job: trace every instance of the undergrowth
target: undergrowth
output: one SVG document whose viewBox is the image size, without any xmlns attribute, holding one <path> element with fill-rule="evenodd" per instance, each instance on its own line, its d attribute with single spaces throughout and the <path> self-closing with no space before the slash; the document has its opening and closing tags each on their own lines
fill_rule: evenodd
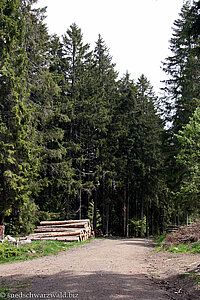
<svg viewBox="0 0 200 300">
<path fill-rule="evenodd" d="M 177 230 L 179 231 L 170 234 L 158 236 L 156 239 L 156 246 L 157 244 L 156 252 L 161 251 L 169 251 L 173 253 L 200 253 L 200 221 L 195 222 L 197 223 L 193 223 L 188 226 L 182 226 Z"/>
<path fill-rule="evenodd" d="M 193 253 L 195 254 L 200 253 L 200 243 L 198 242 L 194 242 L 196 243 L 186 244 L 180 244 L 175 246 L 171 245 L 169 248 L 169 251 L 173 253 Z"/>
<path fill-rule="evenodd" d="M 89 240 L 82 242 L 72 242 L 50 241 L 43 241 L 39 240 L 41 241 L 32 241 L 31 244 L 25 244 L 18 247 L 16 247 L 10 244 L 6 241 L 0 244 L 0 264 L 5 263 L 7 263 L 17 261 L 22 261 L 39 257 L 50 255 L 55 255 L 62 251 L 66 251 L 68 248 L 85 244 L 90 242 L 90 240 Z"/>
<path fill-rule="evenodd" d="M 200 242 L 189 243 L 185 244 L 182 243 L 178 244 L 175 245 L 166 243 L 166 236 L 158 236 L 160 237 L 156 237 L 156 246 L 157 246 L 155 252 L 164 251 L 175 253 L 191 253 L 196 254 L 200 253 Z"/>
</svg>

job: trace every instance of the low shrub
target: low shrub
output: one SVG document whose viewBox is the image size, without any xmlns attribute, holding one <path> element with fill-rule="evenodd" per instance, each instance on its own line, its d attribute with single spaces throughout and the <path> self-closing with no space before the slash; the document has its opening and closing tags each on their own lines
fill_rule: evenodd
<svg viewBox="0 0 200 300">
<path fill-rule="evenodd" d="M 6 241 L 6 242 L 1 243 L 0 246 L 0 259 L 10 258 L 11 257 L 15 257 L 19 255 L 20 255 L 20 248 L 19 248 L 12 246 Z"/>
</svg>

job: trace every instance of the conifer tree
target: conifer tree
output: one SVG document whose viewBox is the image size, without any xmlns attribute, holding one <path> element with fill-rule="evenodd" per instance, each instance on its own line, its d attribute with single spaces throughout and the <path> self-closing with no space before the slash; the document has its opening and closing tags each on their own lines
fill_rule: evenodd
<svg viewBox="0 0 200 300">
<path fill-rule="evenodd" d="M 109 225 L 109 218 L 111 199 L 110 195 L 113 188 L 115 172 L 114 167 L 115 163 L 116 141 L 114 137 L 115 133 L 115 130 L 112 124 L 113 115 L 116 103 L 117 95 L 117 86 L 116 81 L 118 73 L 115 70 L 115 64 L 113 64 L 112 59 L 110 55 L 109 50 L 101 36 L 99 34 L 94 51 L 94 62 L 95 66 L 92 74 L 93 74 L 94 89 L 93 104 L 95 108 L 93 119 L 93 139 L 95 147 L 95 172 L 96 180 L 99 184 L 96 188 L 96 192 L 99 196 L 95 199 L 100 203 L 97 205 L 101 206 L 103 231 L 108 235 Z M 95 200 L 93 205 L 96 205 Z"/>
<path fill-rule="evenodd" d="M 26 43 L 27 51 L 29 76 L 27 80 L 30 88 L 30 101 L 34 110 L 34 116 L 35 127 L 37 131 L 37 139 L 35 142 L 40 152 L 40 158 L 39 175 L 34 188 L 34 195 L 35 201 L 39 206 L 41 210 L 52 212 L 59 212 L 62 216 L 66 215 L 68 195 L 73 179 L 73 171 L 71 167 L 71 160 L 67 152 L 67 147 L 65 139 L 65 128 L 68 124 L 69 120 L 68 107 L 66 103 L 67 99 L 65 96 L 66 85 L 63 73 L 63 67 L 62 46 L 57 36 L 49 37 L 46 26 L 43 21 L 45 17 L 46 9 L 37 9 L 33 10 L 27 7 L 26 18 L 27 27 Z"/>
<path fill-rule="evenodd" d="M 180 14 L 180 18 L 174 22 L 173 35 L 170 41 L 170 50 L 172 51 L 172 55 L 168 57 L 164 63 L 164 71 L 169 75 L 169 79 L 165 81 L 167 87 L 165 88 L 167 101 L 167 107 L 171 115 L 173 126 L 173 132 L 177 133 L 182 127 L 184 125 L 188 123 L 190 117 L 198 105 L 198 100 L 200 95 L 199 80 L 200 71 L 199 42 L 199 36 L 195 29 L 195 24 L 198 24 L 199 6 L 199 1 L 191 5 L 187 2 L 183 7 Z"/>
<path fill-rule="evenodd" d="M 141 218 L 143 221 L 143 215 L 145 211 L 147 226 L 147 236 L 150 229 L 150 234 L 158 233 L 158 231 L 162 226 L 162 217 L 165 204 L 165 199 L 163 198 L 164 190 L 166 189 L 165 182 L 162 172 L 163 162 L 164 164 L 162 149 L 162 139 L 163 127 L 162 122 L 155 108 L 157 99 L 154 94 L 153 89 L 150 83 L 143 74 L 138 80 L 137 85 L 137 104 L 135 118 L 135 129 L 136 133 L 135 140 L 135 149 L 136 155 L 140 161 L 137 176 L 137 185 L 139 188 L 139 195 L 141 202 Z"/>
<path fill-rule="evenodd" d="M 184 126 L 182 131 L 177 134 L 177 138 L 180 144 L 180 150 L 176 158 L 179 165 L 183 167 L 182 169 L 184 170 L 181 183 L 179 191 L 177 191 L 176 196 L 177 197 L 184 215 L 192 215 L 198 216 L 200 211 L 199 203 L 200 183 L 200 145 L 199 141 L 200 131 L 200 106 L 195 111 L 188 124 Z"/>
<path fill-rule="evenodd" d="M 0 133 L 1 137 L 0 158 L 0 204 L 1 218 L 0 222 L 3 223 L 6 216 L 12 216 L 15 220 L 15 226 L 19 231 L 21 212 L 28 204 L 30 200 L 31 186 L 32 180 L 37 177 L 37 155 L 35 156 L 37 152 L 34 145 L 34 129 L 31 116 L 32 110 L 31 106 L 28 104 L 29 92 L 26 81 L 27 73 L 26 69 L 27 65 L 27 57 L 25 43 L 25 19 L 23 14 L 24 4 L 18 0 L 13 1 L 2 1 L 0 5 L 1 12 L 0 29 L 0 102 Z"/>
<path fill-rule="evenodd" d="M 67 146 L 67 150 L 72 160 L 72 168 L 74 171 L 74 192 L 71 196 L 71 201 L 73 201 L 74 211 L 78 212 L 79 219 L 82 215 L 82 194 L 83 186 L 86 180 L 87 174 L 90 174 L 90 165 L 88 162 L 90 159 L 91 148 L 90 137 L 90 117 L 92 110 L 90 99 L 89 91 L 91 88 L 90 78 L 91 58 L 92 53 L 89 50 L 89 45 L 83 43 L 83 36 L 80 28 L 74 23 L 73 23 L 62 38 L 63 47 L 64 69 L 64 75 L 66 84 L 65 99 L 68 104 L 68 113 L 70 121 L 66 127 L 65 132 L 65 139 Z M 87 190 L 87 183 L 85 187 Z"/>
<path fill-rule="evenodd" d="M 165 146 L 166 158 L 166 170 L 168 185 L 171 192 L 172 207 L 173 213 L 172 212 L 173 223 L 178 223 L 186 221 L 180 215 L 181 210 L 179 202 L 172 196 L 179 191 L 182 180 L 182 176 L 184 171 L 179 164 L 178 166 L 175 158 L 178 154 L 180 145 L 177 140 L 176 134 L 189 122 L 189 120 L 199 103 L 200 96 L 199 81 L 200 70 L 199 49 L 199 35 L 196 29 L 198 27 L 199 5 L 199 1 L 192 1 L 192 3 L 186 2 L 181 10 L 180 18 L 174 22 L 173 35 L 170 42 L 170 48 L 173 54 L 167 58 L 164 64 L 164 71 L 169 75 L 169 79 L 165 82 L 167 86 L 165 87 L 167 107 L 168 111 L 165 116 L 167 122 L 170 121 L 171 126 L 167 123 L 168 128 L 164 142 Z"/>
</svg>

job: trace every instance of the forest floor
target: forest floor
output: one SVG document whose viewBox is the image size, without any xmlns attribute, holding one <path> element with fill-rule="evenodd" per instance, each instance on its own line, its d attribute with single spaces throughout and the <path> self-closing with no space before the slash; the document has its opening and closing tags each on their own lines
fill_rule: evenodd
<svg viewBox="0 0 200 300">
<path fill-rule="evenodd" d="M 72 248 L 57 255 L 44 257 L 22 262 L 17 262 L 0 265 L 0 300 L 6 295 L 2 292 L 2 288 L 6 286 L 9 290 L 8 298 L 41 299 L 78 299 L 82 300 L 99 299 L 105 300 L 114 299 L 156 300 L 179 299 L 200 299 L 200 287 L 194 283 L 191 276 L 181 275 L 187 273 L 195 271 L 200 265 L 200 254 L 176 254 L 159 252 L 155 253 L 153 241 L 149 239 L 127 239 L 109 238 L 92 240 L 91 243 Z"/>
</svg>

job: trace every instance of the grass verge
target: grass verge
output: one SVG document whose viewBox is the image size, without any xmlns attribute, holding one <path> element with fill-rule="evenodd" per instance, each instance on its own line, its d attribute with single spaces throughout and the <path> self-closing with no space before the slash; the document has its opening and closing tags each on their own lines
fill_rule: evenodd
<svg viewBox="0 0 200 300">
<path fill-rule="evenodd" d="M 196 254 L 200 253 L 200 243 L 198 242 L 194 242 L 196 243 L 186 244 L 179 244 L 175 246 L 172 245 L 169 247 L 169 251 L 173 253 L 191 253 Z"/>
<path fill-rule="evenodd" d="M 4 287 L 0 287 L 0 300 L 7 300 L 7 298 L 8 300 L 7 295 L 10 291 L 10 287 L 6 286 L 2 286 Z"/>
<path fill-rule="evenodd" d="M 5 263 L 9 263 L 17 261 L 23 261 L 36 258 L 39 257 L 51 255 L 55 255 L 63 251 L 67 250 L 71 247 L 82 245 L 91 241 L 87 240 L 82 242 L 72 242 L 50 241 L 43 241 L 39 240 L 41 241 L 32 241 L 31 244 L 25 244 L 18 247 L 14 247 L 6 242 L 0 244 L 0 264 Z"/>
<path fill-rule="evenodd" d="M 200 253 L 200 242 L 198 242 L 183 244 L 181 243 L 177 245 L 167 244 L 165 242 L 166 235 L 160 235 L 155 238 L 156 246 L 156 252 L 163 251 L 175 253 L 191 253 L 196 254 Z"/>
</svg>

